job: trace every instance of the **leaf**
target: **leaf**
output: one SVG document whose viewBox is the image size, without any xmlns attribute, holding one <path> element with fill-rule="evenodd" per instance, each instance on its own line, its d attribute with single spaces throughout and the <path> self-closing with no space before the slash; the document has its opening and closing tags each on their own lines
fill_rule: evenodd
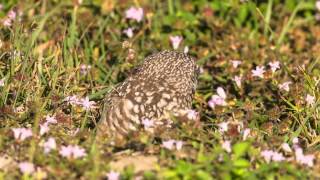
<svg viewBox="0 0 320 180">
<path fill-rule="evenodd" d="M 247 151 L 249 147 L 250 144 L 247 142 L 242 142 L 238 143 L 233 146 L 233 150 L 235 159 L 239 159 L 238 158 L 243 156 Z"/>
<path fill-rule="evenodd" d="M 235 160 L 233 164 L 234 164 L 234 166 L 242 168 L 245 168 L 250 166 L 250 162 L 248 160 L 244 159 L 238 159 L 236 160 Z"/>
</svg>

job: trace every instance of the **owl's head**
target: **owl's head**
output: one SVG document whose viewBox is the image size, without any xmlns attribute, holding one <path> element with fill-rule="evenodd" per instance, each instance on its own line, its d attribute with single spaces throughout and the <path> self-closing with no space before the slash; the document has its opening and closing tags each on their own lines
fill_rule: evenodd
<svg viewBox="0 0 320 180">
<path fill-rule="evenodd" d="M 158 53 L 153 54 L 147 57 L 143 63 L 139 66 L 138 71 L 138 76 L 142 76 L 147 78 L 156 80 L 160 79 L 173 82 L 182 83 L 197 83 L 197 78 L 199 74 L 199 68 L 196 64 L 195 59 L 191 57 L 185 53 L 176 51 L 165 50 Z"/>
</svg>

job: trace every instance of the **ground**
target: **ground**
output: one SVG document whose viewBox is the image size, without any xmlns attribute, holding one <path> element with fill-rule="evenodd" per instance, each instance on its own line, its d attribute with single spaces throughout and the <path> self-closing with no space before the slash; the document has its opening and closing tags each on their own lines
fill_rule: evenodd
<svg viewBox="0 0 320 180">
<path fill-rule="evenodd" d="M 320 179 L 320 133 L 319 108 L 320 2 L 294 0 L 244 1 L 205 1 L 140 1 L 116 0 L 30 1 L 2 0 L 0 4 L 0 169 L 0 179 L 187 179 Z M 132 142 L 126 146 L 116 147 L 95 136 L 95 126 L 99 118 L 99 110 L 104 96 L 118 83 L 124 80 L 147 55 L 166 49 L 184 51 L 197 59 L 197 63 L 201 68 L 199 83 L 189 115 L 183 122 L 173 119 L 176 127 L 170 131 L 170 136 L 150 137 L 147 126 L 152 126 L 149 121 L 144 124 L 145 131 L 132 137 Z"/>
</svg>

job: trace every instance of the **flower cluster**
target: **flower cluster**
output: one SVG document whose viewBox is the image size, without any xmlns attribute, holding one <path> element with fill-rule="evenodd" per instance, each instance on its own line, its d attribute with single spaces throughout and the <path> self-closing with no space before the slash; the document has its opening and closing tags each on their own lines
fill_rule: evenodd
<svg viewBox="0 0 320 180">
<path fill-rule="evenodd" d="M 163 141 L 162 143 L 162 147 L 163 147 L 169 150 L 174 150 L 172 149 L 180 150 L 182 149 L 183 143 L 184 142 L 176 140 L 170 139 L 172 140 Z"/>
<path fill-rule="evenodd" d="M 93 101 L 91 101 L 90 102 L 89 97 L 81 98 L 80 100 L 77 96 L 73 95 L 75 96 L 69 96 L 64 99 L 64 101 L 65 101 L 70 104 L 73 105 L 78 105 L 82 106 L 85 110 L 89 110 L 95 108 L 95 104 L 97 104 Z"/>
<path fill-rule="evenodd" d="M 69 145 L 67 146 L 62 146 L 59 152 L 60 155 L 67 158 L 73 158 L 75 159 L 80 158 L 86 156 L 86 154 L 85 149 L 82 148 L 76 145 Z"/>
</svg>

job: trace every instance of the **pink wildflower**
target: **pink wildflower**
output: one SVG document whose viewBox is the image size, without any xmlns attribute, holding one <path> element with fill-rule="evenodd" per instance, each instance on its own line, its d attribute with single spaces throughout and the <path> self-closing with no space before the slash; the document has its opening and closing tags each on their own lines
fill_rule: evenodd
<svg viewBox="0 0 320 180">
<path fill-rule="evenodd" d="M 0 87 L 3 87 L 5 85 L 4 80 L 5 82 L 5 78 L 1 78 L 3 79 L 0 79 Z"/>
<path fill-rule="evenodd" d="M 111 171 L 106 174 L 106 175 L 108 179 L 109 180 L 119 180 L 120 178 L 120 173 L 113 171 Z"/>
<path fill-rule="evenodd" d="M 73 146 L 69 145 L 70 146 L 62 146 L 59 152 L 61 156 L 69 158 L 71 158 L 73 153 Z"/>
<path fill-rule="evenodd" d="M 171 36 L 169 37 L 171 42 L 171 43 L 173 47 L 173 49 L 178 49 L 178 48 L 180 44 L 183 39 L 181 36 Z"/>
<path fill-rule="evenodd" d="M 79 104 L 79 100 L 80 101 L 78 97 L 74 95 L 72 96 L 68 96 L 63 100 L 65 101 L 72 105 L 74 105 Z"/>
<path fill-rule="evenodd" d="M 199 116 L 199 113 L 197 111 L 193 110 L 188 110 L 187 113 L 187 118 L 190 120 L 197 120 Z"/>
<path fill-rule="evenodd" d="M 92 67 L 90 66 L 92 65 L 88 65 L 82 64 L 80 67 L 80 73 L 84 75 L 86 75 Z"/>
<path fill-rule="evenodd" d="M 186 46 L 184 48 L 184 52 L 186 55 L 189 51 L 189 48 L 190 47 Z"/>
<path fill-rule="evenodd" d="M 284 90 L 288 92 L 289 92 L 290 88 L 289 85 L 293 83 L 289 81 L 288 81 L 286 82 L 285 82 L 281 84 L 278 85 L 278 86 L 280 90 Z"/>
<path fill-rule="evenodd" d="M 143 10 L 142 8 L 138 8 L 132 7 L 130 8 L 125 12 L 127 20 L 128 19 L 132 19 L 138 21 L 136 22 L 140 22 L 143 18 Z"/>
<path fill-rule="evenodd" d="M 48 132 L 49 132 L 50 129 L 49 128 L 48 123 L 43 123 L 45 124 L 40 124 L 40 134 L 41 136 Z"/>
<path fill-rule="evenodd" d="M 226 106 L 227 104 L 225 100 L 226 98 L 226 94 L 223 88 L 222 87 L 218 87 L 217 90 L 217 95 L 213 95 L 208 103 L 209 106 L 213 109 L 214 109 L 216 105 L 222 106 Z"/>
<path fill-rule="evenodd" d="M 80 158 L 86 156 L 86 154 L 85 149 L 82 148 L 76 145 L 75 146 L 69 145 L 67 146 L 62 146 L 59 152 L 61 156 L 69 158 Z"/>
<path fill-rule="evenodd" d="M 33 173 L 35 170 L 34 164 L 29 162 L 22 162 L 18 164 L 18 166 L 20 170 L 23 174 L 28 174 L 28 175 Z"/>
<path fill-rule="evenodd" d="M 171 139 L 172 140 L 163 141 L 162 146 L 163 147 L 167 149 L 172 150 L 175 148 L 177 150 L 181 150 L 181 149 L 183 145 L 183 141 L 179 141 Z"/>
<path fill-rule="evenodd" d="M 56 120 L 55 116 L 53 116 L 47 115 L 45 121 L 46 119 L 46 123 L 51 124 L 56 124 L 57 122 L 57 118 Z"/>
<path fill-rule="evenodd" d="M 270 67 L 272 72 L 274 73 L 277 69 L 280 69 L 280 62 L 278 61 L 274 61 L 276 62 L 270 62 L 268 63 Z"/>
<path fill-rule="evenodd" d="M 86 154 L 85 149 L 82 148 L 78 146 L 73 146 L 73 157 L 76 158 L 80 158 L 86 156 Z"/>
<path fill-rule="evenodd" d="M 12 10 L 10 10 L 7 15 L 9 19 L 14 20 L 16 17 L 16 12 Z"/>
<path fill-rule="evenodd" d="M 7 18 L 3 20 L 3 24 L 5 27 L 9 27 L 12 26 L 12 20 L 8 18 Z"/>
<path fill-rule="evenodd" d="M 145 117 L 142 121 L 142 124 L 144 125 L 144 129 L 145 127 L 146 129 L 154 127 L 154 121 L 150 119 L 146 118 Z"/>
<path fill-rule="evenodd" d="M 295 149 L 295 151 L 296 161 L 302 165 L 309 165 L 307 166 L 311 167 L 314 165 L 314 161 L 313 163 L 315 156 L 313 155 L 305 155 L 303 154 L 303 150 L 299 147 Z"/>
<path fill-rule="evenodd" d="M 122 31 L 126 34 L 126 36 L 130 38 L 133 37 L 133 28 L 128 28 Z"/>
<path fill-rule="evenodd" d="M 174 149 L 174 146 L 175 140 L 166 140 L 168 141 L 163 141 L 162 144 L 163 147 L 170 150 Z"/>
<path fill-rule="evenodd" d="M 292 150 L 288 144 L 289 143 L 283 143 L 281 146 L 282 149 L 286 152 L 291 153 L 292 151 Z"/>
<path fill-rule="evenodd" d="M 305 99 L 307 103 L 307 105 L 311 106 L 312 105 L 315 103 L 315 97 L 309 94 L 308 93 Z"/>
<path fill-rule="evenodd" d="M 272 159 L 272 160 L 276 162 L 280 162 L 285 160 L 285 158 L 282 153 L 277 152 L 273 152 Z"/>
<path fill-rule="evenodd" d="M 223 141 L 222 143 L 222 147 L 226 152 L 230 153 L 231 151 L 231 141 Z"/>
<path fill-rule="evenodd" d="M 24 140 L 27 138 L 32 136 L 32 131 L 31 129 L 23 128 L 12 128 L 12 130 L 14 134 L 14 138 L 17 140 L 23 141 Z"/>
<path fill-rule="evenodd" d="M 277 152 L 269 150 L 265 150 L 261 152 L 261 156 L 264 157 L 265 160 L 268 164 L 272 159 L 272 161 L 279 162 L 284 161 L 285 159 L 285 158 L 282 153 Z"/>
<path fill-rule="evenodd" d="M 233 68 L 237 68 L 241 63 L 242 65 L 242 62 L 238 60 L 233 60 L 231 61 Z"/>
<path fill-rule="evenodd" d="M 44 151 L 46 154 L 50 152 L 51 150 L 55 150 L 56 148 L 56 142 L 54 138 L 50 137 L 46 142 L 45 141 L 43 145 L 42 145 L 44 149 Z"/>
<path fill-rule="evenodd" d="M 236 75 L 234 78 L 234 80 L 236 84 L 239 88 L 241 88 L 241 84 L 242 76 L 241 75 L 239 76 Z"/>
<path fill-rule="evenodd" d="M 265 71 L 264 69 L 266 68 L 263 66 L 257 66 L 255 70 L 252 70 L 252 75 L 253 77 L 257 77 L 264 78 L 264 75 L 263 75 Z"/>
<path fill-rule="evenodd" d="M 261 152 L 261 156 L 264 158 L 267 163 L 269 163 L 271 160 L 273 155 L 273 151 L 269 150 L 265 150 Z"/>
<path fill-rule="evenodd" d="M 249 137 L 251 130 L 248 128 L 247 128 L 243 130 L 243 140 L 245 140 Z"/>
<path fill-rule="evenodd" d="M 175 141 L 176 147 L 177 150 L 181 150 L 183 145 L 183 141 Z"/>
<path fill-rule="evenodd" d="M 229 131 L 228 130 L 228 126 L 229 122 L 223 122 L 218 124 L 220 134 L 221 133 Z"/>
<path fill-rule="evenodd" d="M 82 99 L 80 102 L 83 107 L 87 110 L 94 108 L 95 103 L 96 104 L 94 101 L 90 101 L 89 98 L 89 97 L 85 97 L 87 98 Z"/>
<path fill-rule="evenodd" d="M 318 2 L 317 0 L 315 5 L 317 10 L 320 11 L 320 1 L 318 0 Z"/>
</svg>

